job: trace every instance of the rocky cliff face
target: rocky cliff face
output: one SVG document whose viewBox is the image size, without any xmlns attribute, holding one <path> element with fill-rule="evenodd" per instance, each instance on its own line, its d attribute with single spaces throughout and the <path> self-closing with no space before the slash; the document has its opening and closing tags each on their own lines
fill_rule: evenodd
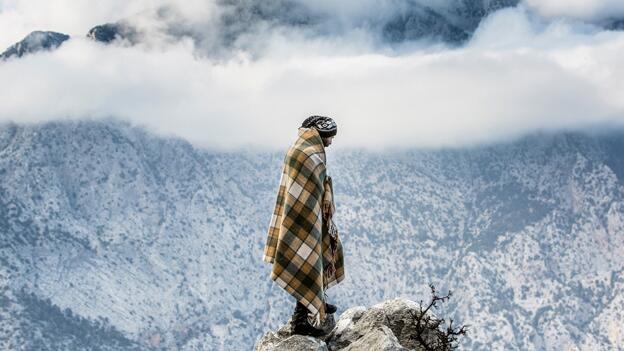
<svg viewBox="0 0 624 351">
<path fill-rule="evenodd" d="M 289 350 L 310 351 L 358 351 L 381 350 L 387 351 L 426 350 L 416 339 L 417 330 L 415 316 L 419 314 L 419 307 L 415 302 L 405 299 L 392 299 L 368 308 L 361 306 L 351 308 L 342 313 L 337 322 L 330 316 L 323 327 L 327 332 L 326 336 L 319 338 L 291 334 L 289 322 L 276 331 L 269 331 L 256 344 L 256 351 L 285 351 Z M 435 336 L 429 331 L 423 335 L 423 340 L 431 340 Z"/>
</svg>

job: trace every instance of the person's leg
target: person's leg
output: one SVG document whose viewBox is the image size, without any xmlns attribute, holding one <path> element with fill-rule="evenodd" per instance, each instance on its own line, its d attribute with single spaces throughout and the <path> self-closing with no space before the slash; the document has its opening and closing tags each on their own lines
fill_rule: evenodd
<svg viewBox="0 0 624 351">
<path fill-rule="evenodd" d="M 294 334 L 308 335 L 316 337 L 324 335 L 324 331 L 322 329 L 318 329 L 311 325 L 308 320 L 308 315 L 309 311 L 304 305 L 297 301 L 293 315 L 291 323 L 291 332 Z"/>
<path fill-rule="evenodd" d="M 302 324 L 306 324 L 307 322 L 308 311 L 306 307 L 301 302 L 297 301 L 296 302 L 295 308 L 293 313 L 292 322 L 293 326 L 295 325 Z"/>
</svg>

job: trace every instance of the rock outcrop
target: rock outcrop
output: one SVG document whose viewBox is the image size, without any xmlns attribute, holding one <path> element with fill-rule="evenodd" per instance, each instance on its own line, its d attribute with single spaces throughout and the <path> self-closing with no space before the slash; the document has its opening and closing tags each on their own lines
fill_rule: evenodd
<svg viewBox="0 0 624 351">
<path fill-rule="evenodd" d="M 275 332 L 269 330 L 256 344 L 255 351 L 284 351 L 288 350 L 315 351 L 359 351 L 382 350 L 388 351 L 411 350 L 425 350 L 416 339 L 415 317 L 419 312 L 419 307 L 417 303 L 406 299 L 393 299 L 373 306 L 368 309 L 362 306 L 350 308 L 341 315 L 337 322 L 330 316 L 323 327 L 328 333 L 322 338 L 290 334 L 290 321 Z M 422 335 L 425 341 L 435 336 L 431 334 Z"/>
<path fill-rule="evenodd" d="M 89 30 L 87 37 L 93 40 L 107 44 L 108 44 L 116 40 L 126 40 L 130 43 L 135 45 L 138 41 L 138 31 L 130 24 L 124 21 L 120 21 L 113 23 L 108 23 L 96 26 Z"/>
</svg>

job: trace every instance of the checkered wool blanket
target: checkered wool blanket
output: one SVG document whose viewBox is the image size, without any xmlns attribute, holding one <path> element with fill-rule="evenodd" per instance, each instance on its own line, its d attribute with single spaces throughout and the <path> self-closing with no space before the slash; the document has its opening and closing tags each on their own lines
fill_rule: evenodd
<svg viewBox="0 0 624 351">
<path fill-rule="evenodd" d="M 269 227 L 264 253 L 264 262 L 273 263 L 271 277 L 275 282 L 308 308 L 312 315 L 312 324 L 318 327 L 325 320 L 325 290 L 337 284 L 344 279 L 343 251 L 337 231 L 330 217 L 325 219 L 322 214 L 322 203 L 329 200 L 333 211 L 333 192 L 331 178 L 326 176 L 325 153 L 321 138 L 315 128 L 299 128 L 299 138 L 289 149 L 285 158 L 276 203 Z"/>
</svg>

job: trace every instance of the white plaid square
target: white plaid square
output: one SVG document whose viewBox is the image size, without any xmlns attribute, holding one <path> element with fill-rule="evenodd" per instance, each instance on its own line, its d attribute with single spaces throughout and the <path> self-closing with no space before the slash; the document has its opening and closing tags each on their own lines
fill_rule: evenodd
<svg viewBox="0 0 624 351">
<path fill-rule="evenodd" d="M 291 186 L 288 191 L 290 195 L 291 195 L 295 198 L 299 198 L 299 195 L 302 193 L 300 192 L 304 189 L 295 181 L 294 180 Z"/>
<path fill-rule="evenodd" d="M 297 249 L 297 254 L 303 258 L 304 260 L 308 258 L 312 251 L 312 250 L 307 244 L 303 243 L 302 244 L 298 250 Z"/>
</svg>

